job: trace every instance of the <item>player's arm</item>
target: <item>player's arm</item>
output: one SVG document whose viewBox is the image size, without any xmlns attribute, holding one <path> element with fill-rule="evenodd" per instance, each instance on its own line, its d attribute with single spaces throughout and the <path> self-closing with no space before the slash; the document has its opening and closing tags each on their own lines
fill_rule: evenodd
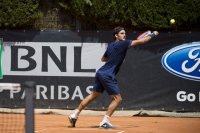
<svg viewBox="0 0 200 133">
<path fill-rule="evenodd" d="M 108 46 L 107 48 L 101 59 L 102 62 L 106 62 L 108 60 L 107 56 L 108 58 Z"/>
<path fill-rule="evenodd" d="M 103 62 L 105 62 L 109 59 L 104 56 L 102 56 L 101 61 Z"/>
<path fill-rule="evenodd" d="M 137 45 L 144 44 L 150 41 L 151 39 L 159 34 L 157 31 L 154 31 L 154 32 L 147 36 L 139 40 L 133 40 L 131 44 L 131 46 L 136 46 Z"/>
</svg>

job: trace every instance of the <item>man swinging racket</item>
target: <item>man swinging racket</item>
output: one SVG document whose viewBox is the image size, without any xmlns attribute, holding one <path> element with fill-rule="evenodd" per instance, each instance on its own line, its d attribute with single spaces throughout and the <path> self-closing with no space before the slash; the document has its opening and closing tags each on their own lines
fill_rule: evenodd
<svg viewBox="0 0 200 133">
<path fill-rule="evenodd" d="M 68 116 L 70 123 L 72 127 L 75 127 L 76 122 L 81 111 L 92 101 L 96 98 L 103 93 L 104 90 L 110 95 L 112 100 L 103 119 L 100 123 L 99 127 L 102 128 L 113 128 L 112 124 L 109 121 L 109 119 L 112 115 L 122 100 L 122 98 L 120 94 L 120 89 L 118 83 L 116 79 L 116 74 L 117 74 L 124 59 L 126 55 L 127 51 L 129 47 L 147 43 L 148 42 L 153 38 L 157 36 L 158 32 L 156 31 L 152 32 L 148 31 L 142 34 L 135 40 L 127 40 L 125 39 L 126 35 L 124 28 L 120 27 L 116 27 L 113 32 L 113 36 L 115 40 L 115 41 L 108 45 L 107 49 L 101 59 L 101 61 L 106 62 L 97 72 L 95 76 L 95 83 L 93 88 L 93 92 L 84 99 L 80 104 L 77 109 L 74 110 L 73 113 Z"/>
</svg>

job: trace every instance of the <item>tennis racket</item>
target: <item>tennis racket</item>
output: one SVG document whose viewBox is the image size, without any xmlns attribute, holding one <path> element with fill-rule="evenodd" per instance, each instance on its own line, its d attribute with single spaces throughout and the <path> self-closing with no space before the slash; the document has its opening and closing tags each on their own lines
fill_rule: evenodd
<svg viewBox="0 0 200 133">
<path fill-rule="evenodd" d="M 139 40 L 146 37 L 150 34 L 151 34 L 151 31 L 149 30 L 147 31 L 146 31 L 140 34 L 137 38 L 137 40 Z"/>
</svg>

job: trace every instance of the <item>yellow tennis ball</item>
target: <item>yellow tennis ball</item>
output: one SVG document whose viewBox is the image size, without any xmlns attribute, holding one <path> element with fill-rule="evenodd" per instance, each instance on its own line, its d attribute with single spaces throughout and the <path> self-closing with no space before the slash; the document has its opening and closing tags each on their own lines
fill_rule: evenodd
<svg viewBox="0 0 200 133">
<path fill-rule="evenodd" d="M 170 22 L 170 24 L 175 24 L 175 19 L 171 19 Z"/>
</svg>

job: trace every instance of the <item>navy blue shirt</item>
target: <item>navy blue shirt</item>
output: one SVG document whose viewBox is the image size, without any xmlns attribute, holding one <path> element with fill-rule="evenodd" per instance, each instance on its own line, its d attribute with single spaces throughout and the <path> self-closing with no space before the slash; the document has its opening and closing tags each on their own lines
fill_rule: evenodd
<svg viewBox="0 0 200 133">
<path fill-rule="evenodd" d="M 97 71 L 97 73 L 101 73 L 101 74 L 113 76 L 117 74 L 120 68 L 121 64 L 122 64 L 127 52 L 127 50 L 129 47 L 132 41 L 130 40 L 122 40 L 120 41 L 114 42 L 108 45 L 107 49 L 104 54 L 104 58 L 105 57 L 108 59 L 106 63 Z"/>
</svg>

